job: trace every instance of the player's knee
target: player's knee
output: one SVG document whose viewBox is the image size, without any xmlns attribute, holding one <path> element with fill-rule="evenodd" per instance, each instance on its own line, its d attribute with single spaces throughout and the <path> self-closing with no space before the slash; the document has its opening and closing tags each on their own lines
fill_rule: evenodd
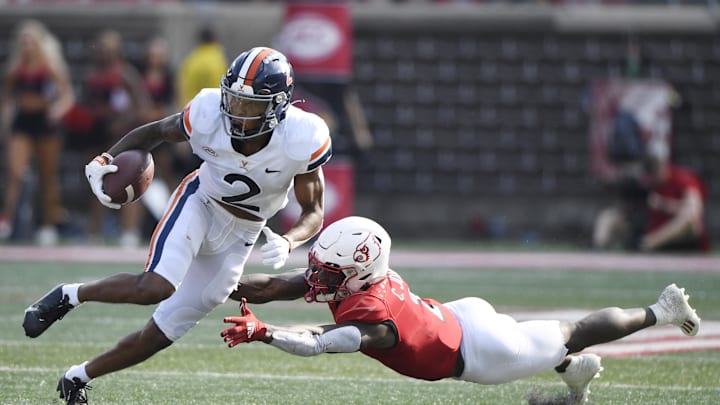
<svg viewBox="0 0 720 405">
<path fill-rule="evenodd" d="M 172 341 L 161 331 L 155 322 L 151 319 L 146 326 L 141 332 L 141 340 L 150 347 L 157 351 L 161 350 L 171 345 Z"/>
<path fill-rule="evenodd" d="M 228 297 L 224 295 L 219 294 L 215 293 L 217 294 L 210 294 L 203 297 L 203 303 L 210 308 L 214 308 L 222 304 L 226 301 Z"/>
<path fill-rule="evenodd" d="M 138 279 L 136 286 L 136 296 L 140 304 L 149 305 L 156 304 L 171 296 L 175 290 L 171 283 L 164 279 L 163 277 L 153 273 L 143 273 Z"/>
<path fill-rule="evenodd" d="M 568 354 L 576 353 L 583 350 L 586 346 L 583 336 L 582 330 L 582 326 L 581 322 L 561 322 L 560 326 L 561 332 L 565 340 L 565 345 L 568 350 Z"/>
<path fill-rule="evenodd" d="M 139 353 L 151 354 L 161 350 L 171 345 L 173 343 L 160 330 L 152 319 L 144 328 L 129 335 L 124 338 L 118 343 L 118 347 L 122 350 L 128 353 L 141 354 Z"/>
</svg>

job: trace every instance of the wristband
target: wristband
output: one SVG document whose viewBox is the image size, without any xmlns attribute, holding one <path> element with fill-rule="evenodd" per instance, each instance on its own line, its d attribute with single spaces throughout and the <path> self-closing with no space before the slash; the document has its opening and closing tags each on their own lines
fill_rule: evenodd
<svg viewBox="0 0 720 405">
<path fill-rule="evenodd" d="M 97 162 L 104 166 L 111 163 L 113 159 L 113 156 L 106 152 L 104 152 L 94 158 L 94 160 L 99 161 Z"/>
<path fill-rule="evenodd" d="M 287 241 L 289 245 L 289 249 L 288 252 L 291 252 L 293 249 L 294 248 L 292 239 L 288 237 L 285 235 L 281 235 L 281 237 Z"/>
</svg>

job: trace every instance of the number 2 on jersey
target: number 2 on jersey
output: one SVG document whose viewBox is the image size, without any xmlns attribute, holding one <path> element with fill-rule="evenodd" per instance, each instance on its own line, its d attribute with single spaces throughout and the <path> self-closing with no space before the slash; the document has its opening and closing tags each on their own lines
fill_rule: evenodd
<svg viewBox="0 0 720 405">
<path fill-rule="evenodd" d="M 408 291 L 412 301 L 417 304 L 421 305 L 427 309 L 433 314 L 439 318 L 440 320 L 444 322 L 444 317 L 439 307 L 429 304 L 425 301 L 421 300 L 420 297 L 409 291 Z"/>
<path fill-rule="evenodd" d="M 261 193 L 261 189 L 256 182 L 247 176 L 240 174 L 229 174 L 224 177 L 224 179 L 227 183 L 232 184 L 237 181 L 245 183 L 248 187 L 249 191 L 235 196 L 227 197 L 222 197 L 222 201 L 243 208 L 256 212 L 260 211 L 258 206 L 240 203 L 245 200 Z"/>
</svg>

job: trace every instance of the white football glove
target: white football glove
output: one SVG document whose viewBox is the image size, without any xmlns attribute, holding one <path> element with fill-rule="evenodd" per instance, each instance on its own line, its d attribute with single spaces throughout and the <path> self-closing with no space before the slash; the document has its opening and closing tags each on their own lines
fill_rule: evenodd
<svg viewBox="0 0 720 405">
<path fill-rule="evenodd" d="M 263 263 L 265 265 L 271 265 L 276 270 L 282 267 L 288 258 L 291 248 L 289 240 L 273 232 L 270 228 L 266 226 L 262 229 L 267 241 L 261 248 Z"/>
<path fill-rule="evenodd" d="M 114 203 L 112 202 L 111 197 L 104 193 L 103 188 L 103 183 L 102 179 L 106 174 L 116 172 L 118 169 L 117 165 L 111 165 L 112 158 L 109 154 L 105 153 L 96 157 L 85 166 L 85 174 L 88 181 L 93 192 L 101 203 L 105 206 L 112 209 L 119 209 L 122 204 Z"/>
</svg>

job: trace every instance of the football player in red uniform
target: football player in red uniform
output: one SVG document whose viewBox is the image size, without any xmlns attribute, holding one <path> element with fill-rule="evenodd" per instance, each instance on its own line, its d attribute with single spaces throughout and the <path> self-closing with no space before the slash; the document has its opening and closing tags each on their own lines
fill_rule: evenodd
<svg viewBox="0 0 720 405">
<path fill-rule="evenodd" d="M 666 287 L 655 304 L 645 308 L 623 309 L 615 307 L 597 311 L 576 322 L 550 320 L 516 321 L 508 315 L 496 313 L 491 304 L 480 298 L 470 297 L 444 303 L 414 295 L 400 275 L 389 269 L 390 237 L 380 225 L 366 218 L 349 217 L 328 225 L 310 249 L 308 268 L 294 270 L 280 275 L 254 274 L 243 277 L 233 298 L 242 300 L 241 317 L 227 317 L 224 322 L 235 324 L 220 333 L 230 347 L 246 342 L 262 341 L 294 355 L 311 356 L 326 353 L 346 353 L 360 351 L 404 375 L 425 380 L 451 378 L 484 384 L 500 384 L 554 369 L 569 386 L 569 403 L 585 403 L 590 382 L 602 369 L 599 356 L 589 353 L 574 355 L 589 346 L 618 339 L 653 325 L 675 324 L 686 334 L 694 335 L 699 331 L 700 319 L 688 303 L 688 296 L 674 284 Z M 259 303 L 277 299 L 293 299 L 301 296 L 308 302 L 327 302 L 335 320 L 333 325 L 280 327 L 261 322 L 247 306 L 247 301 Z"/>
</svg>

